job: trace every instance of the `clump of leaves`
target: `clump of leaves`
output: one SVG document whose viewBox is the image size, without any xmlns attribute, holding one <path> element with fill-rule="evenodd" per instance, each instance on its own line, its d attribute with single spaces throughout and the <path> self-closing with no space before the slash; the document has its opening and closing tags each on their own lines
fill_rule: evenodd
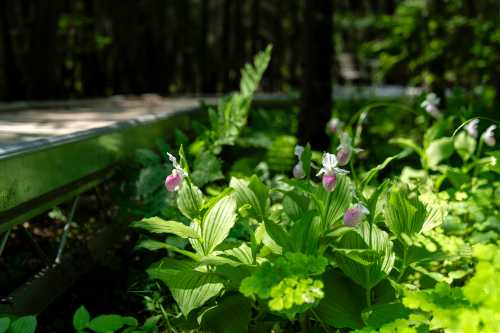
<svg viewBox="0 0 500 333">
<path fill-rule="evenodd" d="M 268 306 L 272 310 L 284 313 L 288 317 L 292 319 L 297 313 L 302 312 L 314 306 L 323 296 L 323 284 L 321 280 L 310 278 L 319 275 L 324 272 L 328 263 L 326 258 L 310 256 L 300 253 L 287 253 L 273 261 L 269 261 L 262 264 L 253 274 L 242 281 L 240 288 L 241 293 L 248 297 L 256 297 L 263 300 L 268 300 Z"/>
</svg>

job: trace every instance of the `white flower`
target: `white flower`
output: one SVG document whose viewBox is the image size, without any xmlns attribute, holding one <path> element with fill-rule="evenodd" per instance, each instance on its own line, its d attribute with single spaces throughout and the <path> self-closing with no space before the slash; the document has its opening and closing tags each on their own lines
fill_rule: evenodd
<svg viewBox="0 0 500 333">
<path fill-rule="evenodd" d="M 298 160 L 297 164 L 294 166 L 293 171 L 293 176 L 298 179 L 301 179 L 305 177 L 305 175 L 304 170 L 302 165 L 301 156 L 304 150 L 304 147 L 299 145 L 296 145 L 295 147 L 294 154 L 297 156 Z"/>
<path fill-rule="evenodd" d="M 337 118 L 331 118 L 328 122 L 326 126 L 327 130 L 328 133 L 334 134 L 341 130 L 344 124 L 344 123 Z"/>
<path fill-rule="evenodd" d="M 477 138 L 478 133 L 477 128 L 479 123 L 479 119 L 474 119 L 468 123 L 464 128 L 471 137 L 476 138 Z"/>
<path fill-rule="evenodd" d="M 183 176 L 187 176 L 188 175 L 186 171 L 184 171 L 184 170 L 179 163 L 178 164 L 176 157 L 171 154 L 167 152 L 168 157 L 170 161 L 171 161 L 174 168 L 179 173 L 183 175 Z"/>
<path fill-rule="evenodd" d="M 496 125 L 490 125 L 482 135 L 482 137 L 484 141 L 487 145 L 492 147 L 495 146 L 496 143 L 495 134 L 494 132 L 496 128 Z"/>
<path fill-rule="evenodd" d="M 331 176 L 335 174 L 346 174 L 350 172 L 348 171 L 337 167 L 338 163 L 336 156 L 333 154 L 328 153 L 324 153 L 322 163 L 322 167 L 317 174 L 317 176 L 323 175 L 327 175 Z"/>
<path fill-rule="evenodd" d="M 304 150 L 304 147 L 299 145 L 296 145 L 295 147 L 294 154 L 298 157 L 299 161 Z"/>
<path fill-rule="evenodd" d="M 169 192 L 173 192 L 179 190 L 183 181 L 184 177 L 188 175 L 183 169 L 177 161 L 175 157 L 169 153 L 167 153 L 168 156 L 174 167 L 170 175 L 167 176 L 165 182 L 165 186 Z"/>
<path fill-rule="evenodd" d="M 430 114 L 435 118 L 440 118 L 443 116 L 442 115 L 438 109 L 439 108 L 437 108 L 440 102 L 440 98 L 434 93 L 430 93 L 426 95 L 426 99 L 421 103 L 421 107 L 423 108 Z"/>
</svg>

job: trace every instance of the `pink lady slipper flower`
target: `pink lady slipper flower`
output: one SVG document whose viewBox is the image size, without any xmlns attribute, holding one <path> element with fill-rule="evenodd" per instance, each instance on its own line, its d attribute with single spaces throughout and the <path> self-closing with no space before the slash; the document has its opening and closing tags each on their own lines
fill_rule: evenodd
<svg viewBox="0 0 500 333">
<path fill-rule="evenodd" d="M 350 227 L 354 227 L 361 222 L 364 217 L 365 216 L 369 214 L 369 210 L 363 205 L 360 202 L 353 207 L 347 209 L 344 215 L 344 225 Z"/>
<path fill-rule="evenodd" d="M 337 118 L 331 118 L 326 125 L 327 133 L 331 134 L 335 134 L 341 130 L 344 124 L 344 123 Z"/>
<path fill-rule="evenodd" d="M 440 100 L 435 93 L 430 93 L 426 95 L 426 99 L 421 103 L 421 107 L 425 109 L 425 111 L 432 115 L 434 118 L 438 119 L 442 117 L 442 113 L 438 110 L 437 106 L 439 105 L 440 101 Z"/>
<path fill-rule="evenodd" d="M 477 128 L 479 123 L 479 119 L 473 119 L 464 127 L 465 130 L 471 137 L 476 138 L 477 138 L 478 134 Z"/>
<path fill-rule="evenodd" d="M 362 151 L 362 149 L 354 148 L 352 145 L 352 139 L 347 133 L 343 132 L 340 139 L 340 144 L 338 148 L 337 149 L 338 151 L 336 156 L 337 158 L 338 163 L 340 166 L 344 166 L 348 164 L 351 158 L 353 152 L 358 153 Z"/>
<path fill-rule="evenodd" d="M 297 164 L 294 166 L 293 171 L 293 176 L 298 179 L 301 179 L 305 177 L 305 175 L 301 160 L 301 156 L 304 150 L 304 147 L 299 145 L 296 145 L 294 154 L 297 156 L 298 160 Z"/>
<path fill-rule="evenodd" d="M 496 143 L 495 134 L 494 132 L 496 128 L 496 125 L 490 125 L 482 135 L 482 137 L 484 141 L 487 145 L 491 147 L 495 146 Z"/>
<path fill-rule="evenodd" d="M 337 178 L 337 174 L 343 175 L 349 173 L 348 171 L 337 167 L 338 162 L 336 157 L 334 154 L 326 153 L 323 156 L 322 167 L 317 174 L 317 176 L 322 176 L 322 183 L 324 188 L 327 192 L 331 192 L 335 189 Z"/>
<path fill-rule="evenodd" d="M 173 192 L 179 190 L 183 180 L 187 175 L 187 173 L 185 172 L 177 161 L 175 157 L 169 153 L 167 153 L 168 156 L 174 167 L 170 175 L 167 176 L 165 181 L 165 185 L 166 189 L 170 192 Z"/>
</svg>

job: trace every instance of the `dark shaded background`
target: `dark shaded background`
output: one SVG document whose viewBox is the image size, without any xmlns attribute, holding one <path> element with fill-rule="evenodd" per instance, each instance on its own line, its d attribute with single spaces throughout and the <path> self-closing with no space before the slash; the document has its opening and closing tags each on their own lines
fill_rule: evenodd
<svg viewBox="0 0 500 333">
<path fill-rule="evenodd" d="M 304 0 L 67 0 L 0 0 L 0 100 L 51 99 L 148 93 L 168 94 L 225 92 L 237 88 L 240 67 L 269 42 L 274 45 L 272 62 L 262 88 L 268 91 L 287 91 L 299 89 L 303 74 L 303 59 L 305 46 L 306 16 L 314 16 L 315 7 L 308 9 Z M 356 15 L 392 13 L 396 1 L 343 1 L 335 1 L 337 12 L 347 11 Z M 330 63 L 339 66 L 339 60 L 345 62 L 345 52 L 358 37 L 338 29 L 336 38 L 342 38 L 344 50 L 339 49 L 336 57 L 330 57 Z M 319 0 L 311 7 L 332 6 L 334 2 Z M 344 81 L 345 75 L 335 75 L 336 81 Z M 326 42 L 319 39 L 312 42 L 322 45 Z M 369 82 L 369 77 L 353 79 Z M 352 64 L 356 69 L 364 64 Z M 335 38 L 331 33 L 330 43 Z"/>
</svg>

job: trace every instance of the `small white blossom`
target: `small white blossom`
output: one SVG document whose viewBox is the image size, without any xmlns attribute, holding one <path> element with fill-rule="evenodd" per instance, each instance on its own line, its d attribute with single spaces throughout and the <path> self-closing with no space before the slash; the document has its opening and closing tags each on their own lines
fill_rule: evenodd
<svg viewBox="0 0 500 333">
<path fill-rule="evenodd" d="M 298 157 L 299 161 L 304 150 L 304 147 L 299 145 L 296 145 L 294 150 L 294 154 Z"/>
<path fill-rule="evenodd" d="M 330 153 L 326 153 L 323 155 L 322 166 L 322 167 L 317 174 L 317 176 L 326 175 L 342 174 L 346 174 L 350 172 L 348 171 L 337 167 L 338 163 L 337 159 L 335 155 Z"/>
<path fill-rule="evenodd" d="M 328 122 L 326 126 L 327 130 L 328 133 L 333 134 L 334 134 L 341 130 L 344 124 L 344 123 L 337 118 L 331 118 Z"/>
<path fill-rule="evenodd" d="M 487 145 L 492 147 L 495 146 L 496 143 L 495 134 L 494 132 L 496 128 L 496 125 L 490 125 L 482 135 L 482 137 L 484 141 Z"/>
<path fill-rule="evenodd" d="M 188 174 L 187 173 L 181 166 L 173 155 L 169 153 L 167 153 L 169 159 L 172 163 L 173 167 L 171 174 L 167 176 L 165 182 L 165 186 L 169 192 L 173 192 L 179 190 L 183 180 Z"/>
<path fill-rule="evenodd" d="M 469 135 L 474 138 L 477 138 L 478 134 L 477 128 L 479 123 L 479 119 L 474 119 L 468 123 L 464 128 Z"/>
<path fill-rule="evenodd" d="M 426 99 L 421 103 L 421 107 L 423 108 L 430 114 L 435 118 L 438 119 L 442 117 L 442 115 L 438 108 L 438 106 L 440 102 L 440 98 L 434 93 L 430 93 L 426 95 Z"/>
</svg>

